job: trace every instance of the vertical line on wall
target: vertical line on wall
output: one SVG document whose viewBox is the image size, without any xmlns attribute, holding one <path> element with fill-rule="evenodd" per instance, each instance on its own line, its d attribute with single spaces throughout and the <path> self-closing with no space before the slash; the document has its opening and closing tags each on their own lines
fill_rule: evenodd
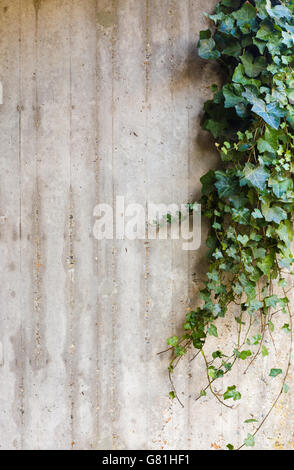
<svg viewBox="0 0 294 470">
<path fill-rule="evenodd" d="M 148 134 L 149 112 L 150 109 L 149 98 L 151 90 L 150 87 L 150 59 L 151 55 L 150 38 L 150 0 L 145 0 L 145 101 L 144 105 L 145 117 L 145 163 L 144 167 L 145 171 L 145 183 L 146 205 L 146 215 L 148 212 L 148 158 L 147 154 L 148 148 Z M 149 364 L 150 325 L 150 321 L 149 317 L 150 311 L 149 286 L 150 265 L 149 261 L 150 253 L 150 245 L 148 239 L 148 222 L 146 222 L 145 232 L 144 253 L 144 295 L 145 299 L 144 306 L 144 319 L 145 341 L 145 352 L 147 360 L 147 364 Z M 146 379 L 146 395 L 147 403 L 150 404 L 149 400 L 150 394 L 148 385 L 149 383 L 149 375 L 148 377 L 149 370 L 147 366 L 146 371 L 147 376 Z M 150 435 L 149 431 L 150 427 L 150 415 L 147 409 L 146 418 L 146 437 Z"/>
<path fill-rule="evenodd" d="M 170 65 L 169 69 L 170 77 L 170 95 L 173 118 L 172 123 L 172 128 L 174 128 L 174 106 L 175 108 L 174 99 L 174 28 L 175 6 L 175 0 L 169 0 L 168 14 L 169 18 L 169 53 L 169 59 Z M 171 288 L 172 304 L 171 302 L 172 309 L 171 322 L 171 326 L 175 331 L 176 325 L 176 320 L 177 316 L 175 310 L 175 303 L 174 282 L 173 278 L 171 282 L 172 283 Z M 171 268 L 172 274 L 174 270 L 175 260 L 174 261 L 175 255 L 172 240 L 171 241 Z M 174 202 L 174 192 L 172 189 L 172 198 Z"/>
<path fill-rule="evenodd" d="M 188 144 L 187 169 L 188 191 L 188 202 L 193 202 L 191 199 L 193 196 L 190 185 L 191 161 L 192 155 L 191 148 L 193 140 L 191 134 L 191 107 L 189 101 L 186 105 L 187 113 L 187 136 Z M 192 283 L 191 272 L 193 272 L 193 257 L 191 263 L 191 257 L 188 255 L 187 268 L 188 266 L 187 275 L 188 294 L 189 304 L 193 296 L 192 295 Z M 189 438 L 187 447 L 191 449 L 191 428 L 192 430 L 191 421 L 191 399 L 189 398 L 186 405 L 187 409 L 187 429 Z M 188 36 L 189 46 L 188 53 L 190 53 L 190 37 L 194 35 L 194 31 L 191 27 L 190 11 L 192 13 L 192 7 L 191 0 L 189 0 L 188 3 Z M 190 392 L 191 386 L 190 388 L 191 381 L 188 381 L 187 386 L 188 397 L 192 396 Z M 192 369 L 192 364 L 189 359 L 188 366 L 188 373 L 190 377 Z M 191 88 L 190 75 L 189 73 L 188 91 Z M 190 92 L 188 96 L 190 97 Z"/>
<path fill-rule="evenodd" d="M 118 436 L 114 432 L 114 426 L 116 415 L 117 400 L 115 399 L 116 395 L 116 329 L 115 314 L 117 310 L 115 299 L 112 299 L 112 316 L 111 320 L 112 324 L 112 356 L 111 379 L 111 411 L 112 433 L 112 445 L 115 450 L 116 445 L 115 442 Z M 114 128 L 114 113 L 115 107 L 114 88 L 115 68 L 117 33 L 117 16 L 113 25 L 111 35 L 111 61 L 112 71 L 111 84 L 112 90 L 111 94 L 112 106 L 111 137 L 112 138 L 111 151 L 112 173 L 112 203 L 114 207 L 115 199 L 114 157 L 115 149 L 114 141 L 115 137 Z M 115 291 L 116 265 L 116 248 L 114 240 L 115 238 L 115 234 L 112 243 L 112 275 L 113 291 Z M 112 0 L 112 11 L 116 13 L 117 4 L 117 0 Z M 114 235 L 116 232 L 116 224 L 114 221 Z"/>
<path fill-rule="evenodd" d="M 145 105 L 146 107 L 148 102 L 149 96 L 150 74 L 150 72 L 149 61 L 151 53 L 150 46 L 149 17 L 150 6 L 149 1 L 151 0 L 145 0 L 145 64 L 144 62 L 145 68 Z"/>
<path fill-rule="evenodd" d="M 188 170 L 187 178 L 189 183 L 190 168 L 191 154 L 191 127 L 190 108 L 187 104 L 187 127 L 188 149 L 188 162 L 187 166 Z M 187 276 L 188 294 L 189 304 L 192 298 L 192 284 L 191 273 L 193 269 L 193 258 L 191 263 L 190 259 L 189 255 L 187 263 L 188 265 Z M 187 410 L 187 427 L 188 435 L 190 438 L 191 432 L 191 408 L 190 404 L 192 399 L 188 399 L 186 404 Z M 192 368 L 192 364 L 189 359 L 188 366 L 188 376 L 192 375 L 191 374 Z M 190 381 L 188 381 L 187 387 L 188 397 L 190 397 Z M 188 187 L 188 202 L 194 202 L 190 200 L 190 187 Z M 191 448 L 191 440 L 189 439 L 187 448 Z M 190 21 L 189 23 L 189 33 L 190 31 Z"/>
<path fill-rule="evenodd" d="M 69 316 L 69 342 L 68 346 L 69 368 L 70 405 L 70 418 L 71 440 L 71 447 L 77 446 L 75 435 L 75 402 L 74 398 L 75 382 L 74 365 L 75 345 L 74 324 L 75 302 L 75 266 L 74 243 L 74 230 L 75 226 L 74 211 L 74 201 L 72 185 L 72 136 L 72 115 L 73 107 L 72 84 L 72 31 L 73 27 L 72 22 L 72 6 L 70 1 L 69 4 L 69 203 L 68 236 L 68 257 L 67 261 L 68 267 L 69 296 L 68 300 Z"/>
<path fill-rule="evenodd" d="M 98 13 L 98 4 L 99 0 L 95 0 L 95 172 L 96 194 L 96 206 L 99 202 L 99 133 L 99 122 L 98 101 L 99 103 L 98 94 L 99 74 L 98 51 L 98 45 L 99 37 L 97 21 Z M 96 416 L 94 433 L 95 432 L 97 437 L 99 434 L 99 398 L 100 400 L 99 391 L 100 391 L 99 384 L 99 363 L 100 359 L 99 354 L 99 332 L 100 328 L 99 323 L 99 312 L 97 307 L 95 327 L 95 338 L 97 338 L 96 372 L 96 378 L 95 385 L 96 389 L 95 396 L 95 412 Z M 98 264 L 99 254 L 99 242 L 100 241 L 96 240 L 95 245 L 95 259 L 98 261 L 95 264 L 95 269 L 97 273 L 97 279 L 99 279 L 99 268 Z"/>
<path fill-rule="evenodd" d="M 39 131 L 41 118 L 38 91 L 38 80 L 39 58 L 38 36 L 39 32 L 39 10 L 41 2 L 40 0 L 34 0 L 35 16 L 35 32 L 34 36 L 35 50 L 35 95 L 34 114 L 35 136 L 35 186 L 33 206 L 34 247 L 33 272 L 35 273 L 34 280 L 34 302 L 35 324 L 35 345 L 34 360 L 36 369 L 40 367 L 41 349 L 41 330 L 40 326 L 41 322 L 41 304 L 42 300 L 41 289 L 41 272 L 42 261 L 41 240 L 40 227 L 41 207 L 39 181 L 39 164 L 40 160 L 39 149 Z"/>
<path fill-rule="evenodd" d="M 176 28 L 178 20 L 179 10 L 179 6 L 177 0 L 169 0 L 168 5 L 168 29 L 169 35 L 168 42 L 169 52 L 168 50 L 169 70 L 169 87 L 170 95 L 171 113 L 172 117 L 171 121 L 172 135 L 174 136 L 175 132 L 177 113 L 177 104 L 175 101 L 175 83 L 176 65 L 175 61 L 176 39 Z M 175 334 L 177 334 L 179 311 L 179 304 L 177 294 L 178 293 L 174 274 L 177 269 L 177 261 L 179 253 L 177 246 L 173 241 L 171 236 L 170 244 L 171 260 L 171 271 L 172 275 L 171 284 L 171 306 L 172 310 L 171 315 L 171 327 Z M 178 188 L 176 184 L 173 184 L 170 195 L 172 198 L 172 202 L 179 203 L 177 190 Z M 177 411 L 173 405 L 171 408 L 171 416 L 173 422 L 178 419 Z M 180 171 L 178 152 L 172 160 L 176 168 Z M 181 393 L 183 388 L 180 384 L 181 389 L 176 391 L 179 395 Z M 186 413 L 184 409 L 180 412 L 184 415 L 185 420 Z M 172 181 L 174 176 L 173 172 L 169 175 Z M 186 431 L 184 428 L 183 435 L 185 435 Z M 184 255 L 182 258 L 184 264 Z M 181 423 L 183 418 L 182 416 L 181 416 Z"/>
<path fill-rule="evenodd" d="M 22 112 L 23 108 L 22 101 L 22 91 L 21 87 L 22 81 L 21 58 L 22 50 L 22 2 L 19 0 L 18 10 L 19 8 L 19 29 L 18 70 L 19 77 L 18 88 L 19 99 L 18 110 L 19 115 L 18 122 L 18 160 L 19 182 L 19 264 L 20 278 L 22 271 L 22 220 Z M 23 449 L 24 437 L 24 415 L 25 411 L 24 398 L 25 394 L 24 377 L 25 361 L 22 359 L 20 366 L 20 382 L 19 386 L 20 404 L 20 420 L 21 426 L 20 435 L 21 437 L 20 448 Z M 22 353 L 25 347 L 24 332 L 22 313 L 21 312 L 20 325 L 20 347 Z M 21 307 L 20 310 L 22 312 Z"/>
</svg>

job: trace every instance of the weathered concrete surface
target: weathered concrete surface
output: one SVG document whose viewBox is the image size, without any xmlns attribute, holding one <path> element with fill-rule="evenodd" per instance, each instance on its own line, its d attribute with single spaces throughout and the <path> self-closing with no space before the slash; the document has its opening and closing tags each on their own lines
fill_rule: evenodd
<svg viewBox="0 0 294 470">
<path fill-rule="evenodd" d="M 202 449 L 223 447 L 228 441 L 238 445 L 252 428 L 242 422 L 252 414 L 260 417 L 267 409 L 273 395 L 268 376 L 269 363 L 257 361 L 258 374 L 251 372 L 244 377 L 238 372 L 242 393 L 249 397 L 233 411 L 224 409 L 209 396 L 195 403 L 195 398 L 205 382 L 202 363 L 184 361 L 175 378 L 184 409 L 168 398 L 167 356 L 156 356 L 165 346 L 165 338 L 178 330 L 186 311 L 197 292 L 197 280 L 205 271 L 204 248 L 194 253 L 183 252 L 179 243 L 168 241 L 96 241 L 93 236 L 93 208 L 98 201 L 112 204 L 117 196 L 124 196 L 127 202 L 187 202 L 199 193 L 199 177 L 218 162 L 211 144 L 198 125 L 204 100 L 211 94 L 208 85 L 216 80 L 213 68 L 198 59 L 195 50 L 198 32 L 206 26 L 202 11 L 213 8 L 215 0 L 22 0 L 16 1 L 0 0 L 1 25 L 0 36 L 0 77 L 4 87 L 4 103 L 0 108 L 0 217 L 1 300 L 0 337 L 0 449 Z M 282 400 L 257 440 L 259 448 L 293 448 L 293 400 L 289 393 Z M 236 327 L 232 318 L 223 322 L 224 344 Z M 275 365 L 283 361 L 274 357 Z"/>
</svg>

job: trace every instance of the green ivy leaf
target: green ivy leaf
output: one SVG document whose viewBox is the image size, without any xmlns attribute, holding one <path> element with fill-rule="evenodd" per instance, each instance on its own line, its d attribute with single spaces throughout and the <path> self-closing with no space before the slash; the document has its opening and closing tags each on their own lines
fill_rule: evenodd
<svg viewBox="0 0 294 470">
<path fill-rule="evenodd" d="M 234 73 L 232 77 L 232 81 L 235 83 L 243 85 L 243 86 L 248 85 L 253 86 L 259 89 L 260 83 L 261 85 L 260 81 L 246 77 L 245 72 L 245 68 L 243 64 L 239 64 L 235 69 Z M 244 91 L 241 96 L 244 97 Z"/>
<path fill-rule="evenodd" d="M 243 172 L 243 177 L 240 181 L 241 186 L 245 185 L 243 184 L 248 184 L 261 190 L 263 190 L 269 177 L 269 171 L 264 168 L 265 167 L 259 166 L 254 166 L 254 165 L 250 163 L 246 163 Z"/>
<path fill-rule="evenodd" d="M 227 84 L 222 89 L 225 100 L 225 108 L 235 107 L 237 105 L 244 102 L 245 101 L 243 97 L 242 98 L 242 93 L 243 89 L 241 85 L 237 84 Z"/>
<path fill-rule="evenodd" d="M 274 330 L 274 325 L 269 319 L 268 323 L 270 331 L 273 332 Z"/>
<path fill-rule="evenodd" d="M 252 355 L 252 354 L 250 350 L 245 350 L 241 352 L 237 351 L 239 350 L 234 349 L 234 353 L 238 359 L 245 360 Z"/>
<path fill-rule="evenodd" d="M 288 220 L 283 221 L 285 222 L 281 222 L 279 226 L 276 230 L 276 232 L 281 240 L 287 245 L 288 245 L 292 242 L 293 238 L 293 228 L 292 223 Z"/>
<path fill-rule="evenodd" d="M 201 177 L 200 180 L 202 184 L 202 194 L 204 195 L 210 193 L 213 188 L 213 187 L 215 180 L 215 173 L 213 170 L 209 170 L 206 174 Z"/>
<path fill-rule="evenodd" d="M 220 53 L 215 47 L 216 45 L 214 40 L 210 37 L 208 38 L 204 38 L 199 40 L 198 47 L 199 56 L 204 59 L 216 60 L 216 59 L 220 57 Z"/>
<path fill-rule="evenodd" d="M 243 54 L 240 58 L 244 66 L 246 75 L 251 78 L 255 78 L 256 77 L 264 70 L 266 66 L 266 62 L 265 58 L 260 56 L 255 59 L 254 58 L 250 53 L 246 51 Z"/>
<path fill-rule="evenodd" d="M 258 268 L 263 272 L 263 274 L 267 276 L 268 277 L 270 277 L 270 274 L 272 269 L 274 265 L 274 259 L 272 255 L 270 254 L 268 255 L 266 255 L 262 260 L 257 263 Z"/>
<path fill-rule="evenodd" d="M 289 326 L 289 324 L 284 324 L 281 329 L 284 330 L 288 335 L 291 331 L 291 330 Z"/>
<path fill-rule="evenodd" d="M 236 191 L 237 187 L 237 182 L 228 174 L 222 171 L 215 171 L 215 175 L 216 179 L 215 186 L 217 189 L 220 197 L 222 198 L 226 198 L 233 194 Z"/>
<path fill-rule="evenodd" d="M 280 369 L 275 369 L 273 367 L 270 371 L 270 372 L 269 376 L 272 377 L 276 377 L 281 374 L 282 374 L 282 370 Z"/>
<path fill-rule="evenodd" d="M 283 220 L 287 219 L 287 213 L 281 207 L 277 206 L 273 206 L 271 207 L 267 204 L 262 204 L 262 212 L 264 217 L 267 222 L 274 222 L 278 224 Z"/>
<path fill-rule="evenodd" d="M 224 400 L 231 399 L 231 398 L 235 401 L 237 401 L 241 399 L 241 394 L 236 389 L 236 385 L 227 387 L 227 391 L 223 394 Z"/>
<path fill-rule="evenodd" d="M 257 259 L 264 258 L 266 255 L 266 250 L 263 248 L 258 248 L 252 247 L 252 250 L 254 258 Z"/>
<path fill-rule="evenodd" d="M 242 7 L 242 8 L 232 13 L 233 17 L 237 20 L 237 25 L 241 27 L 247 24 L 252 24 L 252 21 L 255 20 L 256 16 L 256 10 L 251 4 L 246 2 Z"/>
<path fill-rule="evenodd" d="M 264 298 L 266 307 L 276 307 L 276 306 L 279 301 L 279 297 L 278 299 L 277 295 L 274 295 L 267 297 L 265 299 Z"/>
<path fill-rule="evenodd" d="M 240 233 L 237 237 L 237 240 L 244 246 L 246 246 L 249 240 L 249 237 L 246 235 L 240 235 Z"/>
<path fill-rule="evenodd" d="M 263 217 L 263 216 L 260 210 L 256 208 L 255 208 L 251 215 L 253 215 L 251 216 L 255 219 L 262 219 Z"/>
<path fill-rule="evenodd" d="M 209 335 L 213 336 L 218 337 L 218 334 L 217 329 L 215 325 L 211 324 L 208 328 L 207 331 Z"/>
<path fill-rule="evenodd" d="M 287 285 L 287 281 L 285 280 L 286 279 L 280 278 L 278 282 L 278 286 L 281 287 L 286 287 Z"/>
<path fill-rule="evenodd" d="M 270 16 L 279 20 L 281 18 L 285 18 L 289 20 L 293 19 L 292 18 L 292 14 L 291 12 L 286 6 L 282 5 L 277 5 L 272 8 L 268 6 L 269 4 L 268 2 L 266 9 Z"/>
<path fill-rule="evenodd" d="M 176 336 L 174 336 L 167 339 L 167 344 L 170 346 L 174 347 L 178 345 L 178 337 Z"/>
<path fill-rule="evenodd" d="M 275 196 L 280 199 L 287 191 L 293 188 L 293 182 L 291 178 L 285 178 L 279 175 L 270 178 L 268 182 L 269 187 L 271 187 Z"/>
<path fill-rule="evenodd" d="M 248 432 L 247 438 L 244 439 L 244 442 L 245 446 L 250 447 L 254 447 L 255 443 L 255 440 L 253 435 L 249 433 Z"/>
</svg>

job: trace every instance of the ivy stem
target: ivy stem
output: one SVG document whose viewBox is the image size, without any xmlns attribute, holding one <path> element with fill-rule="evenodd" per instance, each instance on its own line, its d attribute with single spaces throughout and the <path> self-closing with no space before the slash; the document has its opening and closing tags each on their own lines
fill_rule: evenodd
<svg viewBox="0 0 294 470">
<path fill-rule="evenodd" d="M 281 388 L 270 408 L 253 434 L 254 437 L 262 427 L 265 422 L 278 402 L 284 390 L 284 386 L 288 377 L 289 372 L 291 364 L 291 360 L 293 344 L 293 323 L 292 314 L 290 309 L 289 304 L 287 304 L 287 308 L 289 316 L 290 334 L 290 344 L 288 356 L 288 361 L 286 371 L 284 375 Z M 241 450 L 245 445 L 245 443 L 243 443 L 239 448 L 238 446 L 237 450 Z M 283 292 L 286 297 L 286 292 L 284 288 L 283 287 Z"/>
<path fill-rule="evenodd" d="M 211 392 L 220 403 L 224 406 L 231 409 L 234 407 L 229 405 L 228 405 L 221 400 L 218 395 L 213 389 L 212 387 L 212 383 L 210 379 L 210 377 L 208 373 L 208 363 L 204 352 L 202 348 L 201 353 L 204 359 L 206 367 L 207 379 L 208 380 L 209 388 Z"/>
</svg>

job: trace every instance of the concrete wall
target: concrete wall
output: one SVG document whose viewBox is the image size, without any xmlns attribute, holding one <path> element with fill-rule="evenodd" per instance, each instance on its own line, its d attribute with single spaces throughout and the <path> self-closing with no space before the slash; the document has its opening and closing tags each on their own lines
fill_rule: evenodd
<svg viewBox="0 0 294 470">
<path fill-rule="evenodd" d="M 198 33 L 207 24 L 201 12 L 214 9 L 214 0 L 0 0 L 0 76 L 4 90 L 4 103 L 0 108 L 0 263 L 1 267 L 0 368 L 0 449 L 208 449 L 240 442 L 251 428 L 242 423 L 251 413 L 259 417 L 266 412 L 272 395 L 267 362 L 257 361 L 258 375 L 253 371 L 243 379 L 241 370 L 237 372 L 246 403 L 230 412 L 208 396 L 195 403 L 195 398 L 205 382 L 203 363 L 186 359 L 174 378 L 184 409 L 167 397 L 170 387 L 166 370 L 169 357 L 156 355 L 165 347 L 165 338 L 178 331 L 186 311 L 197 293 L 197 279 L 205 272 L 204 247 L 196 252 L 184 252 L 179 241 L 97 241 L 93 236 L 93 210 L 97 202 L 114 203 L 116 196 L 124 196 L 126 202 L 185 202 L 199 195 L 199 177 L 216 164 L 217 159 L 207 135 L 200 130 L 199 123 L 203 102 L 210 95 L 209 84 L 216 80 L 212 66 L 198 60 L 195 49 Z M 257 442 L 259 448 L 292 447 L 293 400 L 289 394 L 284 396 Z M 231 317 L 223 321 L 223 345 L 237 327 Z"/>
</svg>

